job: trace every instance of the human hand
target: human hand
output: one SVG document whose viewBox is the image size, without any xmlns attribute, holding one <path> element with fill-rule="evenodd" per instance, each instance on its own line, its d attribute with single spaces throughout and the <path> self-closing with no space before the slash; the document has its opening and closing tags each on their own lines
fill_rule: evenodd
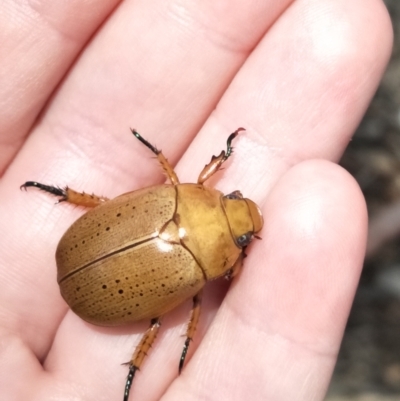
<svg viewBox="0 0 400 401">
<path fill-rule="evenodd" d="M 100 328 L 87 324 L 70 312 L 58 292 L 54 252 L 61 235 L 83 211 L 65 204 L 55 205 L 53 199 L 42 193 L 21 193 L 17 188 L 28 179 L 112 197 L 130 190 L 157 183 L 164 179 L 157 163 L 127 130 L 131 125 L 161 149 L 174 166 L 182 182 L 193 182 L 208 159 L 224 147 L 227 135 L 241 125 L 248 130 L 236 139 L 234 156 L 210 182 L 226 194 L 236 189 L 262 206 L 265 222 L 261 240 L 251 244 L 243 269 L 222 301 L 227 284 L 220 281 L 208 285 L 204 294 L 201 322 L 181 376 L 176 373 L 190 301 L 166 316 L 158 340 L 134 381 L 129 400 L 301 400 L 322 400 L 329 382 L 362 264 L 367 229 L 365 203 L 355 181 L 336 164 L 375 90 L 390 53 L 391 31 L 388 15 L 378 0 L 290 2 L 217 2 L 175 3 L 123 2 L 112 12 L 118 1 L 32 2 L 17 6 L 13 2 L 1 18 L 2 60 L 0 82 L 3 104 L 0 114 L 1 168 L 4 172 L 0 186 L 0 227 L 3 234 L 0 244 L 0 393 L 5 400 L 121 400 L 128 368 L 120 364 L 127 361 L 149 322 L 118 328 Z"/>
</svg>

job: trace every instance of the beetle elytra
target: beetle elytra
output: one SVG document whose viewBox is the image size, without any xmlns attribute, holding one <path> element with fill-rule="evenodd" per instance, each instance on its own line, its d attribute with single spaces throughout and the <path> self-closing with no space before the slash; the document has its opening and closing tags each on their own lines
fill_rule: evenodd
<svg viewBox="0 0 400 401">
<path fill-rule="evenodd" d="M 104 197 L 77 192 L 67 187 L 63 189 L 28 180 L 21 188 L 35 187 L 58 197 L 60 202 L 64 201 L 92 209 L 74 222 L 61 239 L 56 250 L 57 278 L 61 293 L 69 307 L 82 319 L 96 325 L 115 326 L 145 319 L 151 320 L 150 326 L 142 337 L 129 363 L 129 369 L 123 399 L 127 401 L 135 372 L 139 369 L 160 328 L 161 317 L 189 298 L 194 301 L 186 333 L 186 338 L 179 363 L 179 373 L 182 368 L 199 319 L 203 287 L 206 282 L 221 277 L 230 278 L 236 275 L 242 265 L 245 249 L 263 226 L 263 219 L 259 208 L 252 200 L 243 197 L 238 190 L 226 195 L 215 189 L 205 186 L 204 182 L 216 172 L 232 153 L 232 141 L 243 128 L 239 128 L 227 139 L 227 150 L 212 158 L 199 175 L 197 183 L 181 184 L 174 170 L 162 153 L 133 129 L 133 135 L 155 154 L 171 183 L 152 186 L 121 195 L 111 200 Z"/>
</svg>

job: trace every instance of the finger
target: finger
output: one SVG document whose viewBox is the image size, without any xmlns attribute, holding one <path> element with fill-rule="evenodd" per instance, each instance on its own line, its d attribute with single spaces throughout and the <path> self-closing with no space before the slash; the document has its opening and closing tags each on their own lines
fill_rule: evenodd
<svg viewBox="0 0 400 401">
<path fill-rule="evenodd" d="M 254 244 L 239 279 L 234 282 L 210 328 L 180 379 L 175 381 L 163 399 L 218 399 L 241 400 L 249 397 L 253 400 L 323 400 L 336 358 L 344 328 L 358 281 L 364 255 L 367 227 L 367 214 L 362 194 L 353 178 L 338 166 L 324 161 L 308 161 L 293 167 L 274 187 L 264 207 L 266 225 L 263 231 L 263 240 Z"/>
<path fill-rule="evenodd" d="M 2 61 L 2 72 L 0 76 L 0 96 L 3 100 L 0 112 L 0 175 L 3 172 L 21 145 L 29 129 L 52 92 L 66 72 L 81 49 L 90 36 L 116 5 L 118 0 L 83 2 L 53 2 L 49 1 L 21 2 L 11 0 L 4 2 L 0 16 L 0 40 L 2 44 L 0 52 L 0 57 Z"/>
<path fill-rule="evenodd" d="M 228 84 L 250 52 L 274 20 L 291 1 L 287 0 L 273 6 L 274 2 L 237 2 L 236 6 L 230 2 L 220 3 L 217 9 L 212 4 L 188 3 L 184 6 L 173 1 L 145 2 L 123 2 L 99 32 L 71 70 L 67 79 L 60 88 L 40 122 L 26 150 L 29 154 L 15 165 L 20 171 L 35 166 L 33 173 L 49 170 L 56 171 L 51 165 L 67 155 L 80 161 L 75 166 L 72 161 L 68 173 L 56 178 L 72 185 L 86 168 L 88 159 L 95 163 L 99 175 L 109 175 L 110 182 L 119 181 L 124 189 L 130 188 L 129 182 L 138 165 L 149 171 L 142 176 L 140 184 L 161 180 L 159 169 L 140 151 L 124 156 L 124 150 L 132 143 L 127 131 L 130 125 L 144 135 L 157 146 L 163 145 L 163 149 L 169 156 L 172 163 L 176 162 L 211 111 Z M 43 163 L 33 158 L 35 153 L 43 156 Z M 257 18 L 260 14 L 265 15 L 263 19 Z M 115 193 L 121 190 L 116 186 Z M 55 177 L 49 173 L 47 178 Z M 120 156 L 113 158 L 112 153 Z"/>
<path fill-rule="evenodd" d="M 381 1 L 369 0 L 365 2 L 361 0 L 350 2 L 342 0 L 336 1 L 296 1 L 281 17 L 259 44 L 234 79 L 212 115 L 182 160 L 182 166 L 198 163 L 201 156 L 196 149 L 206 149 L 207 154 L 213 151 L 213 138 L 230 127 L 244 126 L 248 132 L 234 144 L 243 148 L 235 156 L 235 161 L 230 168 L 229 176 L 242 177 L 255 177 L 251 192 L 256 199 L 280 177 L 290 166 L 309 158 L 324 158 L 337 161 L 351 137 L 377 87 L 391 53 L 392 29 L 387 11 Z M 188 179 L 190 171 L 178 166 L 178 171 L 184 181 Z M 266 172 L 259 183 L 256 168 Z M 256 152 L 254 141 L 258 147 Z"/>
</svg>

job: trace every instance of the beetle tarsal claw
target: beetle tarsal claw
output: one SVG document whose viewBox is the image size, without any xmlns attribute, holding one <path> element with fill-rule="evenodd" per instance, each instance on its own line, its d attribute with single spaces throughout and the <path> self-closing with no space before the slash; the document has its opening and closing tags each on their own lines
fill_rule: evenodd
<svg viewBox="0 0 400 401">
<path fill-rule="evenodd" d="M 192 340 L 192 338 L 188 337 L 185 341 L 184 346 L 179 363 L 179 366 L 178 371 L 180 375 L 184 364 L 184 363 L 187 353 L 190 343 Z"/>
<path fill-rule="evenodd" d="M 127 377 L 126 384 L 125 388 L 123 401 L 128 401 L 130 389 L 133 381 L 136 370 L 139 370 L 139 368 L 135 366 L 130 366 L 129 372 Z"/>
</svg>

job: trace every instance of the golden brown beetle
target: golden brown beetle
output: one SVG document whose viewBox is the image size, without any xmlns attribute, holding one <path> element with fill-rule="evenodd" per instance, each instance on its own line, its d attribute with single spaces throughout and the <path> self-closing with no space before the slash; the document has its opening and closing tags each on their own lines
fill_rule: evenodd
<svg viewBox="0 0 400 401">
<path fill-rule="evenodd" d="M 132 129 L 133 134 L 155 154 L 172 184 L 158 185 L 127 193 L 110 200 L 106 198 L 76 192 L 68 187 L 64 189 L 29 181 L 20 188 L 36 187 L 56 196 L 62 201 L 93 208 L 74 223 L 61 238 L 56 251 L 59 284 L 62 296 L 74 312 L 83 319 L 95 325 L 114 326 L 149 318 L 152 323 L 138 344 L 130 362 L 123 401 L 127 401 L 134 374 L 140 367 L 159 330 L 161 316 L 189 298 L 193 298 L 193 306 L 186 334 L 186 339 L 179 364 L 179 373 L 182 368 L 189 345 L 196 329 L 200 311 L 202 289 L 206 282 L 222 276 L 230 279 L 237 273 L 242 264 L 245 249 L 264 224 L 260 210 L 254 202 L 243 197 L 239 191 L 224 196 L 220 191 L 204 186 L 204 182 L 219 169 L 232 153 L 231 142 L 243 128 L 239 128 L 227 139 L 227 151 L 222 151 L 218 157 L 213 156 L 201 173 L 196 184 L 180 184 L 177 175 L 162 153 Z"/>
</svg>

